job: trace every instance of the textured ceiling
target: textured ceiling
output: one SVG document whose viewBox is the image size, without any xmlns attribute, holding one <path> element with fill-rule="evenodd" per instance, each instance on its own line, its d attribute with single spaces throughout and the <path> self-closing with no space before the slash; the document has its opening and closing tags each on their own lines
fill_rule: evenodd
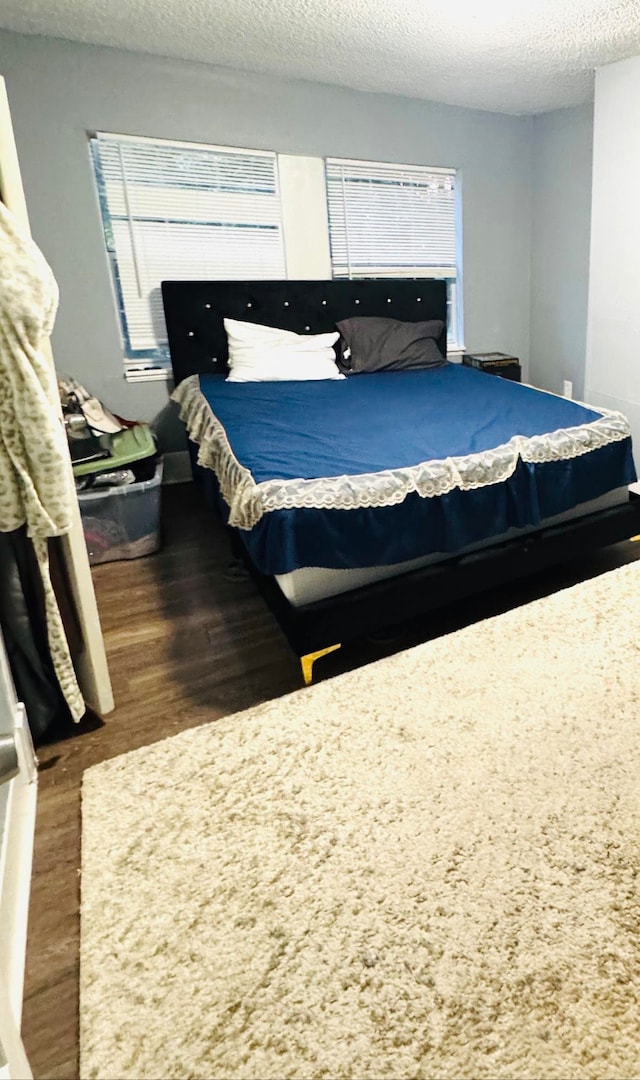
<svg viewBox="0 0 640 1080">
<path fill-rule="evenodd" d="M 594 67 L 640 53 L 640 0 L 357 0 L 12 0 L 0 0 L 0 27 L 26 33 L 38 34 L 352 87 L 360 90 L 390 92 L 454 104 L 510 113 L 533 113 L 586 101 L 591 97 Z"/>
</svg>

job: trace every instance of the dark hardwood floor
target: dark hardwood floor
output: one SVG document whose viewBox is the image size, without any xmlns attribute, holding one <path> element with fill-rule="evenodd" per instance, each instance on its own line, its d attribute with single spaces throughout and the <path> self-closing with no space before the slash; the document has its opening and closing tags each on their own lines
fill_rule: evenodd
<svg viewBox="0 0 640 1080">
<path fill-rule="evenodd" d="M 250 580 L 233 581 L 226 573 L 231 556 L 223 529 L 201 505 L 191 484 L 163 489 L 164 550 L 144 559 L 96 566 L 94 576 L 117 707 L 102 723 L 96 718 L 82 722 L 70 737 L 39 749 L 40 775 L 24 1003 L 23 1038 L 36 1078 L 78 1078 L 78 1008 L 80 857 L 80 793 L 83 770 L 101 761 L 301 687 L 300 666 Z M 588 557 L 576 553 L 575 561 L 524 583 L 463 604 L 425 622 L 412 625 L 393 639 L 352 643 L 316 663 L 313 681 L 318 681 L 574 583 L 640 557 L 640 543 L 625 542 Z"/>
</svg>

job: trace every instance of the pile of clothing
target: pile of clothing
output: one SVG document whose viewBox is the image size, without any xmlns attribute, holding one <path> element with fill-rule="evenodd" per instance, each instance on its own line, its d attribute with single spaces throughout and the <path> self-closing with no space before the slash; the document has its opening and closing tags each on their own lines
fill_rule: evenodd
<svg viewBox="0 0 640 1080">
<path fill-rule="evenodd" d="M 153 434 L 148 424 L 123 419 L 112 412 L 83 386 L 70 376 L 58 376 L 58 386 L 77 491 L 83 491 L 95 486 L 103 487 L 116 486 L 150 479 L 154 476 L 157 457 L 157 448 Z"/>
<path fill-rule="evenodd" d="M 60 396 L 88 553 L 91 564 L 140 557 L 158 549 L 159 543 L 159 489 L 161 466 L 154 436 L 148 424 L 129 421 L 114 414 L 74 379 L 63 375 L 58 381 Z"/>
</svg>

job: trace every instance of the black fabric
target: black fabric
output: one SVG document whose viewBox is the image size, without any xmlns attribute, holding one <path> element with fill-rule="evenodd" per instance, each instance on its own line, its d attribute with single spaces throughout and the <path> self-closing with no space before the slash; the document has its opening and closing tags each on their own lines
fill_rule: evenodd
<svg viewBox="0 0 640 1080">
<path fill-rule="evenodd" d="M 354 374 L 368 372 L 403 370 L 441 366 L 445 361 L 437 343 L 443 332 L 443 322 L 439 320 L 416 322 L 405 322 L 394 319 L 379 317 L 356 317 L 340 321 L 337 325 L 341 337 L 351 352 L 346 360 L 343 353 L 337 364 L 343 372 Z"/>
<path fill-rule="evenodd" d="M 166 281 L 162 283 L 162 294 L 174 377 L 176 385 L 189 375 L 227 372 L 228 346 L 223 320 L 228 318 L 274 326 L 300 333 L 318 334 L 335 330 L 338 322 L 351 317 L 388 316 L 406 322 L 437 319 L 442 323 L 442 332 L 437 342 L 441 354 L 446 357 L 446 282 L 434 279 L 377 279 L 373 280 L 259 281 Z"/>
<path fill-rule="evenodd" d="M 34 743 L 41 743 L 50 731 L 69 719 L 69 712 L 56 676 L 49 651 L 43 593 L 39 569 L 32 545 L 24 527 L 13 532 L 0 534 L 0 622 L 10 666 L 19 699 L 24 703 Z"/>
</svg>

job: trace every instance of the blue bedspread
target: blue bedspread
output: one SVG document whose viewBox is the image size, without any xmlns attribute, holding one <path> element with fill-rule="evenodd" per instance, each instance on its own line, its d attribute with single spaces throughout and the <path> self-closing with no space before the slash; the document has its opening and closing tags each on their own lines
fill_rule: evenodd
<svg viewBox="0 0 640 1080">
<path fill-rule="evenodd" d="M 602 414 L 579 404 L 451 363 L 439 369 L 360 375 L 342 381 L 235 384 L 219 376 L 201 376 L 200 388 L 224 428 L 233 454 L 259 484 L 271 481 L 367 474 L 415 466 L 422 462 L 475 454 L 506 444 L 515 435 L 529 437 L 592 423 Z M 240 533 L 256 566 L 265 574 L 281 574 L 303 566 L 349 567 L 391 564 L 434 552 L 451 552 L 516 526 L 531 525 L 636 479 L 629 437 L 567 460 L 536 463 L 520 461 L 509 480 L 466 491 L 455 490 L 428 499 L 411 492 L 400 505 L 348 510 L 295 508 L 270 511 L 251 529 Z"/>
</svg>

